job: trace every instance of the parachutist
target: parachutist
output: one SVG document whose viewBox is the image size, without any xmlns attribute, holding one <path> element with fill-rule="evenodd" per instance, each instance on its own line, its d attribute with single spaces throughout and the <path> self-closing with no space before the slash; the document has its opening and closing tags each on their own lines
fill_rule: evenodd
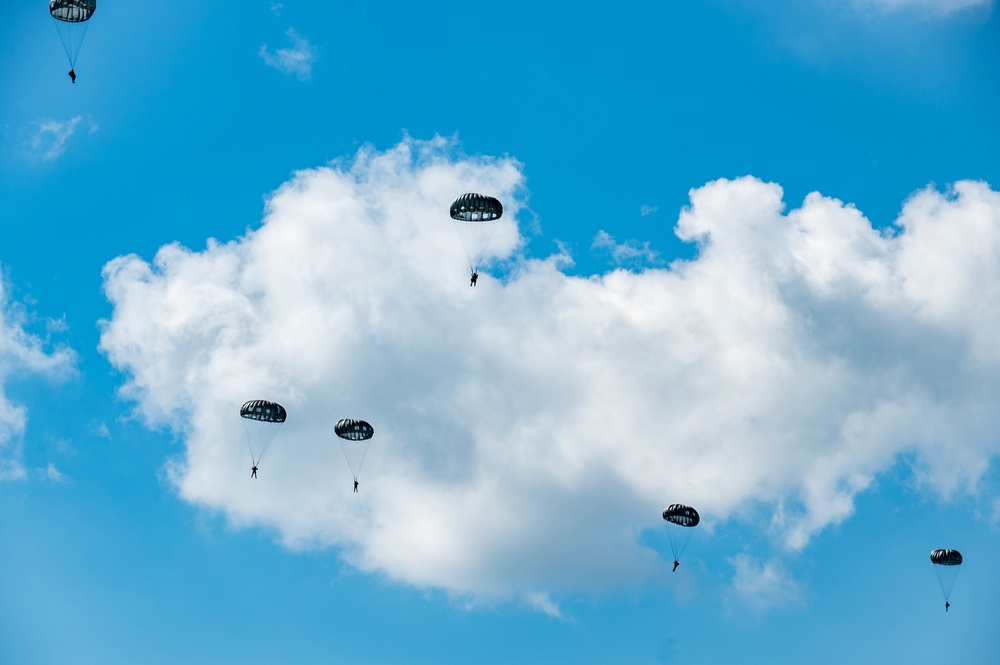
<svg viewBox="0 0 1000 665">
<path fill-rule="evenodd" d="M 946 601 L 946 612 L 948 612 L 948 608 L 950 607 L 950 602 Z"/>
<path fill-rule="evenodd" d="M 674 560 L 673 564 L 673 568 L 672 572 L 675 572 L 678 566 L 680 565 L 678 560 Z"/>
<path fill-rule="evenodd" d="M 72 83 L 76 84 L 75 83 L 76 79 L 75 69 L 71 69 L 68 73 L 71 79 Z"/>
<path fill-rule="evenodd" d="M 354 480 L 354 493 L 358 493 L 358 480 L 370 442 L 374 434 L 374 429 L 367 421 L 347 418 L 339 420 L 334 427 L 334 433 L 338 437 L 352 476 Z"/>
<path fill-rule="evenodd" d="M 471 276 L 470 284 L 470 288 L 476 286 L 478 278 L 478 272 L 474 271 Z"/>
<path fill-rule="evenodd" d="M 257 472 L 258 468 L 256 465 L 252 466 L 252 472 L 251 477 L 253 478 L 257 478 Z"/>
</svg>

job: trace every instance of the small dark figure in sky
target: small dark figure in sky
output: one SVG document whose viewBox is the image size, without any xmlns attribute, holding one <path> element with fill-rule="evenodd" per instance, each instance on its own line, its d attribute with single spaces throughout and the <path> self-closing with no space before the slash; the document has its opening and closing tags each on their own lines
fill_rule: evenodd
<svg viewBox="0 0 1000 665">
<path fill-rule="evenodd" d="M 256 479 L 257 475 L 257 471 L 258 467 L 256 465 L 252 465 L 252 472 L 251 477 Z"/>
<path fill-rule="evenodd" d="M 354 480 L 354 493 L 358 493 L 358 487 L 359 485 L 358 480 Z"/>
<path fill-rule="evenodd" d="M 947 600 L 946 603 L 946 612 L 948 612 L 948 608 L 950 607 L 950 604 Z"/>
<path fill-rule="evenodd" d="M 673 568 L 672 572 L 675 572 L 678 566 L 679 566 L 679 562 L 678 560 L 674 560 L 673 564 Z"/>
<path fill-rule="evenodd" d="M 470 286 L 476 286 L 478 278 L 478 272 L 474 271 L 471 276 Z"/>
<path fill-rule="evenodd" d="M 68 74 L 75 85 L 76 78 L 75 69 L 71 69 L 68 73 Z"/>
</svg>

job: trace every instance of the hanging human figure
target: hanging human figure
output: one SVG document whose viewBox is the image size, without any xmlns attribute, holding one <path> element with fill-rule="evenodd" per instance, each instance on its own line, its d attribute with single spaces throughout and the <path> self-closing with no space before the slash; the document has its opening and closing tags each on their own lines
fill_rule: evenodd
<svg viewBox="0 0 1000 665">
<path fill-rule="evenodd" d="M 470 282 L 470 287 L 472 287 L 476 286 L 478 278 L 478 272 L 473 271 Z"/>
<path fill-rule="evenodd" d="M 71 69 L 68 73 L 70 77 L 73 84 L 75 84 L 76 78 L 75 69 Z"/>
<path fill-rule="evenodd" d="M 253 478 L 257 478 L 257 472 L 258 468 L 255 464 L 252 467 L 252 472 L 251 477 Z"/>
<path fill-rule="evenodd" d="M 358 493 L 359 482 L 356 478 L 354 481 L 354 490 L 353 488 L 354 493 Z"/>
</svg>

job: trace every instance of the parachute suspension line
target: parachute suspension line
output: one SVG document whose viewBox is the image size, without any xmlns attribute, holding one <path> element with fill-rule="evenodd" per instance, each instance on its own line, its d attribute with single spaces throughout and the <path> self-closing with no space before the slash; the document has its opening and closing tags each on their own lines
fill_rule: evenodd
<svg viewBox="0 0 1000 665">
<path fill-rule="evenodd" d="M 675 560 L 679 560 L 687 546 L 691 538 L 692 530 L 688 528 L 680 527 L 676 525 L 669 524 L 667 530 L 672 552 Z"/>
<path fill-rule="evenodd" d="M 253 463 L 257 465 L 265 454 L 278 429 L 280 423 L 243 419 L 244 428 Z"/>
<path fill-rule="evenodd" d="M 477 273 L 483 262 L 499 221 L 495 220 L 469 222 L 454 220 L 454 224 L 457 230 L 466 255 L 470 270 Z"/>
<path fill-rule="evenodd" d="M 939 584 L 946 602 L 950 601 L 950 596 L 959 571 L 959 566 L 935 566 Z"/>
<path fill-rule="evenodd" d="M 255 467 L 258 463 L 254 458 L 254 454 L 253 447 L 251 442 L 252 438 L 251 425 L 251 421 L 241 418 L 244 428 L 246 441 L 247 441 L 248 448 L 251 454 L 252 463 Z"/>
<path fill-rule="evenodd" d="M 55 20 L 57 31 L 72 70 L 75 66 L 81 46 L 89 26 L 89 21 L 77 21 L 71 22 Z"/>
</svg>

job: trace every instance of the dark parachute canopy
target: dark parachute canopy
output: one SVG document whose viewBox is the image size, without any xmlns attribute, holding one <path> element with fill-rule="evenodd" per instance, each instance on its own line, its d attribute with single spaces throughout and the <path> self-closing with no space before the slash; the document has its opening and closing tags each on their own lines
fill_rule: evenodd
<svg viewBox="0 0 1000 665">
<path fill-rule="evenodd" d="M 54 20 L 69 61 L 71 68 L 75 68 L 75 64 L 79 50 L 88 27 L 90 19 L 96 10 L 96 0 L 50 0 L 50 14 Z"/>
<path fill-rule="evenodd" d="M 357 481 L 371 440 L 374 434 L 374 429 L 367 421 L 354 419 L 342 419 L 336 423 L 334 429 L 335 433 L 339 438 L 341 446 L 355 481 Z"/>
<path fill-rule="evenodd" d="M 933 564 L 945 566 L 957 566 L 963 564 L 963 558 L 960 552 L 956 550 L 946 549 L 935 549 L 930 554 L 930 559 Z"/>
<path fill-rule="evenodd" d="M 695 508 L 681 504 L 672 504 L 663 510 L 662 517 L 667 523 L 667 531 L 675 564 L 673 569 L 676 570 L 680 558 L 686 548 L 692 534 L 691 528 L 700 523 L 700 516 Z"/>
<path fill-rule="evenodd" d="M 496 228 L 497 222 L 503 214 L 502 204 L 495 198 L 475 193 L 468 193 L 460 196 L 451 204 L 450 215 L 454 222 L 469 263 L 469 267 L 473 272 L 477 272 L 482 262 Z"/>
<path fill-rule="evenodd" d="M 963 561 L 961 553 L 956 550 L 948 549 L 935 549 L 930 554 L 930 559 L 935 569 L 941 589 L 947 603 L 949 600 L 952 589 Z"/>
<path fill-rule="evenodd" d="M 692 527 L 697 525 L 700 521 L 700 517 L 697 511 L 692 507 L 680 504 L 672 504 L 663 510 L 663 519 L 682 527 Z"/>
<path fill-rule="evenodd" d="M 251 400 L 243 404 L 240 413 L 243 423 L 254 466 L 258 464 L 272 441 L 280 425 L 285 422 L 287 415 L 285 408 L 274 402 L 263 400 Z"/>
</svg>

